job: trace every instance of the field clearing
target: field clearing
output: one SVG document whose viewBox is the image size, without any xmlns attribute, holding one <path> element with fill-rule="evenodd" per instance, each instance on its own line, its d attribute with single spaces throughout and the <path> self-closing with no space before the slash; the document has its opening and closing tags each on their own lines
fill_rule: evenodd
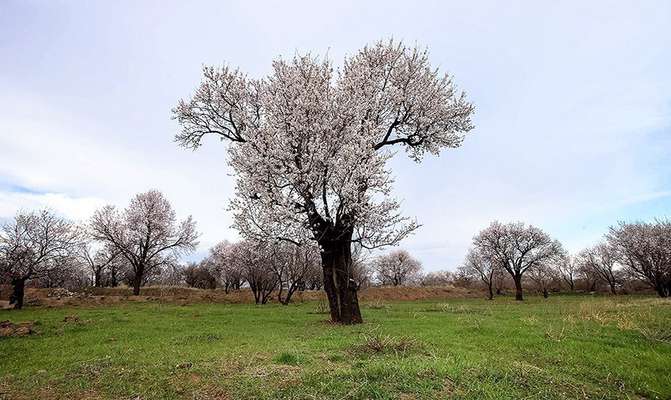
<svg viewBox="0 0 671 400">
<path fill-rule="evenodd" d="M 323 398 L 484 399 L 671 399 L 671 301 L 652 297 L 630 296 L 604 297 L 574 296 L 553 296 L 547 300 L 533 296 L 521 304 L 507 297 L 490 301 L 475 299 L 453 299 L 394 302 L 375 300 L 361 302 L 366 324 L 354 326 L 332 326 L 316 301 L 292 305 L 202 304 L 175 304 L 156 302 L 123 302 L 115 305 L 25 309 L 0 313 L 0 320 L 34 321 L 37 334 L 21 337 L 0 338 L 0 399 L 247 399 L 284 398 L 307 399 Z"/>
</svg>

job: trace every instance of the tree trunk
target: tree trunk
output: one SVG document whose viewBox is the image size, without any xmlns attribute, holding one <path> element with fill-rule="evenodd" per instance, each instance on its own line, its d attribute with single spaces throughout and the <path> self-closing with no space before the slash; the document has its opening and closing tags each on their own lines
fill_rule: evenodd
<svg viewBox="0 0 671 400">
<path fill-rule="evenodd" d="M 277 297 L 278 302 L 282 304 L 286 304 L 289 302 L 285 303 L 282 296 L 283 292 L 283 284 L 281 280 L 279 283 L 279 287 Z"/>
<path fill-rule="evenodd" d="M 101 276 L 102 278 L 102 270 L 96 268 L 94 274 L 94 287 L 101 287 L 102 285 Z"/>
<path fill-rule="evenodd" d="M 494 295 L 493 290 L 493 286 L 491 282 L 488 285 L 488 300 L 493 300 Z"/>
<path fill-rule="evenodd" d="M 21 309 L 23 305 L 24 300 L 25 278 L 12 279 L 13 291 L 10 297 L 10 305 L 14 305 L 14 309 Z"/>
<path fill-rule="evenodd" d="M 549 295 L 548 290 L 547 288 L 543 288 L 543 297 L 547 299 Z"/>
<path fill-rule="evenodd" d="M 358 302 L 357 292 L 358 288 L 356 282 L 352 279 L 351 272 L 352 259 L 351 256 L 351 232 L 348 234 L 343 234 L 336 240 L 323 239 L 319 242 L 322 249 L 321 255 L 324 280 L 324 287 L 329 302 L 331 321 L 335 323 L 348 324 L 355 324 L 363 322 Z"/>
<path fill-rule="evenodd" d="M 133 295 L 137 296 L 138 295 L 140 294 L 140 289 L 142 281 L 142 277 L 139 274 L 135 276 L 133 280 Z"/>
<path fill-rule="evenodd" d="M 617 295 L 617 293 L 616 288 L 614 283 L 609 283 L 610 290 L 612 295 Z"/>
<path fill-rule="evenodd" d="M 285 297 L 280 302 L 284 305 L 288 305 L 290 302 L 293 295 L 296 291 L 300 289 L 300 284 L 292 283 L 287 289 L 287 293 Z"/>
<path fill-rule="evenodd" d="M 515 286 L 516 293 L 515 300 L 520 301 L 524 300 L 523 299 L 523 292 L 521 280 L 522 279 L 521 275 L 514 275 L 513 278 Z"/>
<path fill-rule="evenodd" d="M 255 304 L 261 304 L 261 294 L 260 290 L 253 290 L 254 297 L 255 301 Z"/>
</svg>

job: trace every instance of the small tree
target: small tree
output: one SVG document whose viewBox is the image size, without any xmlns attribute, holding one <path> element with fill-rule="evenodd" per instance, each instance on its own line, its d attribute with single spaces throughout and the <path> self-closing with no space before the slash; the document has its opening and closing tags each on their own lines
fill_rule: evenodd
<svg viewBox="0 0 671 400">
<path fill-rule="evenodd" d="M 244 271 L 242 266 L 235 262 L 234 253 L 236 246 L 227 241 L 223 241 L 218 243 L 210 249 L 210 253 L 205 261 L 217 272 L 222 286 L 227 294 L 232 290 L 239 290 L 244 282 Z"/>
<path fill-rule="evenodd" d="M 579 286 L 584 290 L 588 292 L 593 292 L 597 290 L 597 287 L 600 282 L 600 278 L 593 269 L 588 266 L 587 264 L 578 262 L 576 257 L 576 263 L 578 280 Z"/>
<path fill-rule="evenodd" d="M 429 62 L 428 52 L 389 41 L 367 47 L 346 59 L 342 68 L 335 72 L 330 61 L 307 56 L 295 56 L 292 60 L 274 60 L 271 74 L 263 79 L 252 79 L 235 69 L 204 67 L 202 82 L 191 99 L 181 101 L 173 111 L 182 128 L 176 139 L 182 146 L 194 149 L 200 146 L 204 136 L 212 134 L 230 143 L 228 160 L 237 177 L 236 193 L 230 205 L 235 214 L 235 225 L 246 238 L 264 241 L 284 240 L 299 243 L 312 240 L 319 244 L 326 292 L 333 322 L 349 324 L 362 322 L 358 301 L 356 283 L 352 278 L 352 243 L 371 248 L 396 244 L 418 227 L 417 223 L 399 215 L 399 202 L 390 198 L 392 179 L 386 165 L 396 148 L 403 148 L 413 160 L 420 161 L 426 153 L 439 154 L 442 149 L 459 147 L 465 133 L 472 129 L 471 118 L 473 107 L 455 88 L 449 76 L 440 74 Z"/>
<path fill-rule="evenodd" d="M 79 248 L 77 252 L 77 256 L 80 261 L 91 274 L 94 287 L 102 287 L 105 283 L 105 276 L 111 266 L 119 261 L 119 253 L 115 250 L 107 246 L 103 246 L 102 248 L 94 249 L 89 242 L 84 242 Z"/>
<path fill-rule="evenodd" d="M 421 279 L 421 285 L 429 287 L 442 287 L 451 285 L 453 281 L 453 274 L 448 271 L 432 271 L 423 275 Z"/>
<path fill-rule="evenodd" d="M 376 279 L 383 285 L 400 286 L 407 284 L 414 278 L 418 276 L 422 267 L 420 262 L 414 258 L 405 250 L 396 250 L 384 255 L 380 256 L 375 259 L 372 265 L 376 275 Z"/>
<path fill-rule="evenodd" d="M 188 253 L 194 250 L 197 244 L 197 234 L 195 228 L 195 223 L 190 216 L 177 224 L 175 213 L 167 199 L 159 191 L 153 190 L 135 196 L 127 208 L 121 211 L 110 205 L 96 211 L 90 220 L 90 228 L 93 238 L 116 252 L 127 261 L 129 268 L 128 277 L 133 288 L 133 295 L 139 295 L 141 287 L 152 274 L 157 274 L 162 266 L 175 262 L 175 258 L 182 254 Z"/>
<path fill-rule="evenodd" d="M 543 296 L 545 298 L 549 298 L 549 289 L 553 282 L 557 281 L 557 270 L 549 263 L 545 262 L 543 263 L 539 263 L 529 270 L 527 275 L 529 276 L 530 280 L 534 282 L 537 289 Z"/>
<path fill-rule="evenodd" d="M 613 248 L 604 243 L 602 243 L 593 247 L 586 249 L 579 253 L 577 262 L 585 269 L 591 270 L 596 278 L 608 285 L 611 294 L 617 295 L 617 287 L 622 283 L 617 268 L 617 264 L 616 255 Z"/>
<path fill-rule="evenodd" d="M 491 257 L 475 249 L 470 249 L 467 254 L 464 264 L 464 272 L 474 277 L 482 282 L 488 290 L 488 299 L 492 300 L 494 296 L 494 283 L 497 271 L 499 271 L 500 267 L 497 263 L 498 259 L 494 257 Z"/>
<path fill-rule="evenodd" d="M 576 280 L 579 275 L 579 264 L 574 256 L 567 255 L 560 260 L 557 265 L 557 268 L 559 275 L 571 292 L 575 291 L 576 284 Z"/>
<path fill-rule="evenodd" d="M 297 246 L 290 243 L 280 243 L 271 246 L 271 251 L 273 255 L 271 259 L 271 267 L 277 278 L 278 284 L 278 301 L 285 305 L 289 304 L 294 293 L 301 288 L 305 286 L 305 282 L 314 266 L 320 264 L 319 251 L 316 247 L 307 245 Z"/>
<path fill-rule="evenodd" d="M 300 290 L 321 290 L 323 287 L 323 273 L 321 263 L 316 264 L 312 264 L 309 269 L 305 278 L 305 286 Z M 356 271 L 355 263 L 353 263 L 353 276 L 356 281 Z"/>
<path fill-rule="evenodd" d="M 510 275 L 514 281 L 516 292 L 516 300 L 523 300 L 522 278 L 525 272 L 538 265 L 556 260 L 564 255 L 563 248 L 559 242 L 550 238 L 547 234 L 538 228 L 521 222 L 504 224 L 495 221 L 487 228 L 474 237 L 474 248 L 491 259 L 495 263 L 502 266 Z"/>
<path fill-rule="evenodd" d="M 607 237 L 608 242 L 612 247 L 618 259 L 630 273 L 654 288 L 660 297 L 671 297 L 671 221 L 665 220 L 658 220 L 651 223 L 638 222 L 632 223 L 620 222 L 616 227 L 611 227 Z"/>
<path fill-rule="evenodd" d="M 74 265 L 72 261 L 76 251 L 82 240 L 82 233 L 75 225 L 47 210 L 36 212 L 22 212 L 18 214 L 9 222 L 3 225 L 0 231 L 0 273 L 4 276 L 4 280 L 11 282 L 13 290 L 9 303 L 19 310 L 23 305 L 25 284 L 27 280 L 45 277 L 50 274 L 57 274 Z"/>
<path fill-rule="evenodd" d="M 214 271 L 209 267 L 207 263 L 192 263 L 187 263 L 187 265 L 182 272 L 184 278 L 184 282 L 191 287 L 203 289 L 215 289 L 217 285 L 217 279 Z"/>
<path fill-rule="evenodd" d="M 245 240 L 232 245 L 230 260 L 242 273 L 245 280 L 253 293 L 256 304 L 266 304 L 270 298 L 273 291 L 277 288 L 278 282 L 277 276 L 273 271 L 271 264 L 274 256 L 271 246 L 267 243 L 262 243 Z"/>
</svg>

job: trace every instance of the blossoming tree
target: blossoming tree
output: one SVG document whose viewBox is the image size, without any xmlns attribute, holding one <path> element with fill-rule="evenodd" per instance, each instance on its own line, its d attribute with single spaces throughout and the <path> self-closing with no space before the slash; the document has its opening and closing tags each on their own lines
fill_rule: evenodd
<svg viewBox="0 0 671 400">
<path fill-rule="evenodd" d="M 395 148 L 404 148 L 411 159 L 419 162 L 426 153 L 437 154 L 444 148 L 455 148 L 461 144 L 465 133 L 472 129 L 471 116 L 475 107 L 454 86 L 450 76 L 441 74 L 430 65 L 427 51 L 388 41 L 366 47 L 345 60 L 342 68 L 334 69 L 329 60 L 306 56 L 274 60 L 271 75 L 261 79 L 251 79 L 237 69 L 204 67 L 202 82 L 190 99 L 180 101 L 172 112 L 182 128 L 176 139 L 183 147 L 196 149 L 208 134 L 229 142 L 228 161 L 237 176 L 236 193 L 230 204 L 235 216 L 235 225 L 245 237 L 252 239 L 289 241 L 298 244 L 314 239 L 320 246 L 325 289 L 329 303 L 332 321 L 346 324 L 362 322 L 357 299 L 357 286 L 351 278 L 351 247 L 354 242 L 368 249 L 395 244 L 419 226 L 413 221 L 399 214 L 399 202 L 390 197 L 392 179 L 386 165 Z"/>
</svg>

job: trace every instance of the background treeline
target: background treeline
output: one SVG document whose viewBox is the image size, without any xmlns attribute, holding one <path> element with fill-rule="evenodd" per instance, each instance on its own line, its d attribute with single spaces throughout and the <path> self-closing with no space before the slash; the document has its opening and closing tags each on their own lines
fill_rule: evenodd
<svg viewBox="0 0 671 400">
<path fill-rule="evenodd" d="M 253 292 L 256 303 L 265 304 L 272 298 L 287 305 L 297 291 L 322 289 L 323 276 L 319 248 L 315 245 L 298 246 L 289 242 L 258 242 L 246 240 L 235 243 L 222 242 L 210 249 L 208 255 L 199 262 L 184 263 L 181 258 L 196 248 L 198 235 L 191 217 L 178 221 L 170 204 L 159 191 L 150 191 L 136 195 L 123 211 L 111 206 L 102 207 L 84 224 L 75 224 L 48 210 L 21 212 L 0 228 L 0 284 L 12 285 L 10 302 L 16 309 L 22 306 L 25 287 L 81 289 L 88 287 L 112 287 L 127 285 L 137 296 L 144 285 L 188 286 L 205 289 L 222 289 L 227 292 L 247 288 Z M 443 271 L 424 272 L 421 263 L 405 250 L 394 250 L 376 257 L 354 246 L 351 279 L 359 289 L 371 286 L 451 286 L 484 289 L 489 298 L 504 294 L 514 294 L 521 301 L 525 290 L 547 295 L 558 291 L 605 292 L 615 294 L 654 290 L 661 297 L 671 296 L 671 221 L 657 220 L 652 222 L 620 223 L 610 228 L 601 242 L 572 255 L 540 228 L 520 223 L 494 223 L 476 235 L 463 263 L 455 272 Z"/>
</svg>

